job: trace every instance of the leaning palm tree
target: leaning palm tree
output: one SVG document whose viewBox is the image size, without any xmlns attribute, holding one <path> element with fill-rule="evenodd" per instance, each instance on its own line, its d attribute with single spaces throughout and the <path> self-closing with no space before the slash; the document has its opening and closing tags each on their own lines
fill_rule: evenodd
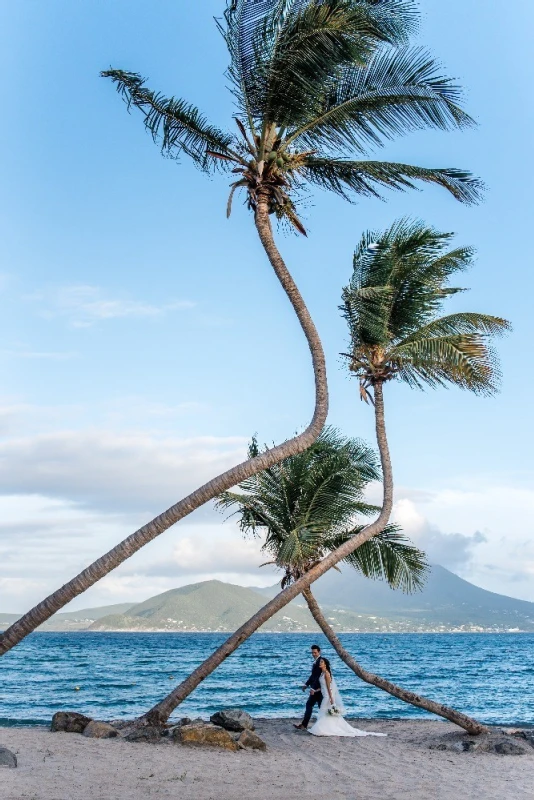
<svg viewBox="0 0 534 800">
<path fill-rule="evenodd" d="M 246 535 L 263 536 L 262 550 L 272 558 L 270 562 L 283 571 L 282 588 L 296 581 L 329 553 L 360 532 L 364 525 L 358 524 L 358 518 L 375 510 L 363 502 L 363 492 L 368 481 L 378 479 L 372 451 L 358 441 L 343 438 L 333 428 L 326 428 L 316 442 L 307 451 L 289 458 L 243 482 L 237 491 L 225 492 L 218 501 L 219 508 L 236 509 L 241 531 Z M 347 556 L 343 561 L 367 578 L 386 580 L 390 587 L 409 593 L 422 588 L 428 566 L 425 555 L 402 535 L 396 526 L 390 524 L 381 532 Z M 340 657 L 359 678 L 403 701 L 448 719 L 469 731 L 478 729 L 480 723 L 456 710 L 406 690 L 363 668 L 343 646 L 308 586 L 302 593 L 313 617 Z M 259 452 L 254 439 L 249 450 L 251 458 Z"/>
<path fill-rule="evenodd" d="M 478 313 L 457 313 L 442 317 L 437 316 L 444 300 L 461 290 L 448 286 L 449 276 L 470 266 L 473 254 L 472 248 L 446 249 L 453 235 L 441 233 L 421 223 L 401 220 L 383 234 L 365 233 L 354 257 L 354 273 L 351 283 L 344 289 L 342 311 L 348 323 L 351 339 L 350 353 L 346 354 L 351 372 L 359 378 L 361 399 L 373 402 L 376 434 L 382 471 L 383 501 L 380 513 L 374 521 L 342 543 L 282 591 L 233 634 L 183 681 L 141 719 L 143 723 L 159 723 L 167 720 L 172 711 L 212 672 L 268 619 L 330 569 L 385 529 L 391 513 L 393 501 L 393 475 L 385 424 L 383 384 L 395 378 L 419 388 L 452 384 L 479 394 L 491 395 L 497 388 L 499 376 L 497 359 L 489 344 L 490 338 L 509 329 L 509 324 L 505 319 Z M 464 716 L 465 728 L 473 735 L 487 730 L 481 723 Z M 337 639 L 330 640 L 342 658 L 348 656 Z"/>
<path fill-rule="evenodd" d="M 404 46 L 416 22 L 412 0 L 231 0 L 220 28 L 230 52 L 229 77 L 237 106 L 234 131 L 224 131 L 209 123 L 198 109 L 184 100 L 151 91 L 138 74 L 113 68 L 101 74 L 113 81 L 129 107 L 140 110 L 147 129 L 167 157 L 189 157 L 203 172 L 230 171 L 233 175 L 227 213 L 236 190 L 243 190 L 265 253 L 295 311 L 310 347 L 315 377 L 315 411 L 310 425 L 298 436 L 212 479 L 124 540 L 12 625 L 0 638 L 0 656 L 69 602 L 167 529 L 210 499 L 281 459 L 302 451 L 314 442 L 326 420 L 328 400 L 324 354 L 314 323 L 274 241 L 271 215 L 305 233 L 297 212 L 297 196 L 306 183 L 326 188 L 346 198 L 356 194 L 378 196 L 382 188 L 407 189 L 418 180 L 442 185 L 460 202 L 474 202 L 480 194 L 480 183 L 464 170 L 422 168 L 406 164 L 365 160 L 365 151 L 409 130 L 428 128 L 449 129 L 466 127 L 473 122 L 460 106 L 460 90 L 450 79 L 443 77 L 433 59 L 423 51 Z"/>
</svg>

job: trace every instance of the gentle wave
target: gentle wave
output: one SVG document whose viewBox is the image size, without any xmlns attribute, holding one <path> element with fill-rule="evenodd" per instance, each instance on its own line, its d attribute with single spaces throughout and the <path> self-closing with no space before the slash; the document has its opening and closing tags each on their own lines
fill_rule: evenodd
<svg viewBox="0 0 534 800">
<path fill-rule="evenodd" d="M 76 710 L 100 718 L 133 717 L 146 711 L 182 680 L 226 638 L 226 634 L 104 633 L 35 633 L 0 659 L 0 725 L 45 725 L 56 710 Z M 346 647 L 363 666 L 411 690 L 457 708 L 490 724 L 534 725 L 534 672 L 531 655 L 534 650 L 534 634 L 345 634 L 341 636 Z M 256 634 L 225 662 L 177 709 L 176 716 L 208 716 L 222 706 L 239 706 L 260 717 L 299 717 L 305 698 L 300 688 L 310 669 L 309 645 L 318 640 L 331 662 L 350 715 L 357 717 L 418 718 L 427 714 L 359 681 L 334 654 L 323 636 L 300 634 Z"/>
</svg>

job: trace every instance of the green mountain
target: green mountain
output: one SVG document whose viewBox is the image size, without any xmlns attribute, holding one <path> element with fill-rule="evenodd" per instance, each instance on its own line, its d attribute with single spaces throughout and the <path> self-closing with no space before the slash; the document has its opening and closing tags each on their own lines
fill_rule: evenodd
<svg viewBox="0 0 534 800">
<path fill-rule="evenodd" d="M 534 603 L 518 600 L 481 589 L 438 566 L 434 566 L 423 591 L 411 596 L 392 591 L 384 582 L 367 580 L 351 569 L 345 567 L 342 572 L 331 571 L 314 584 L 313 591 L 330 623 L 337 631 L 372 632 L 477 631 L 521 631 L 534 632 Z M 205 581 L 165 592 L 138 604 L 122 604 L 59 614 L 51 618 L 40 630 L 57 631 L 129 631 L 222 632 L 233 631 L 256 613 L 266 600 L 279 592 L 279 586 L 252 589 L 216 581 Z M 283 632 L 316 632 L 317 628 L 302 598 L 297 598 L 262 627 L 262 631 Z M 14 614 L 0 614 L 0 630 L 19 618 Z"/>
<path fill-rule="evenodd" d="M 369 615 L 388 619 L 391 629 L 420 631 L 431 630 L 476 630 L 499 631 L 516 630 L 534 632 L 534 603 L 516 599 L 484 590 L 464 580 L 441 566 L 433 565 L 423 591 L 409 596 L 393 590 L 384 582 L 367 580 L 346 566 L 341 573 L 332 570 L 319 579 L 313 586 L 314 595 L 325 610 L 329 608 L 331 620 L 338 629 L 353 630 L 353 613 L 362 614 L 362 619 L 368 620 Z M 274 586 L 255 590 L 267 597 L 274 596 L 278 589 Z"/>
<path fill-rule="evenodd" d="M 52 632 L 64 632 L 80 630 L 85 630 L 95 621 L 103 617 L 113 613 L 120 614 L 125 613 L 134 604 L 130 603 L 125 603 L 61 613 L 54 615 L 37 630 Z M 8 614 L 4 613 L 0 615 L 0 630 L 6 628 L 20 617 L 20 614 Z"/>
<path fill-rule="evenodd" d="M 130 608 L 127 613 L 110 615 L 100 618 L 89 627 L 90 631 L 119 630 L 140 631 L 196 631 L 219 632 L 233 631 L 258 611 L 266 600 L 256 591 L 243 587 L 212 580 L 182 587 L 160 594 Z M 292 602 L 281 612 L 275 615 L 261 630 L 283 632 L 314 629 L 314 624 L 307 610 Z"/>
</svg>

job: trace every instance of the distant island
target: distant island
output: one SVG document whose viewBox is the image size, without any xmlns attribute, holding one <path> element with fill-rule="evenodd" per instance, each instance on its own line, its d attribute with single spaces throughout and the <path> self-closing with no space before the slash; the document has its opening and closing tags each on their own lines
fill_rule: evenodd
<svg viewBox="0 0 534 800">
<path fill-rule="evenodd" d="M 534 632 L 534 604 L 486 591 L 460 578 L 437 564 L 432 570 L 424 590 L 413 595 L 407 595 L 391 590 L 384 582 L 367 580 L 350 570 L 328 573 L 314 585 L 314 592 L 331 624 L 339 632 L 383 633 L 454 632 Z M 38 630 L 52 632 L 201 632 L 214 633 L 234 631 L 280 590 L 277 585 L 267 588 L 248 588 L 219 581 L 211 580 L 170 590 L 137 604 L 122 604 L 57 614 Z M 262 632 L 314 632 L 318 630 L 304 602 L 297 598 L 261 628 Z M 18 618 L 18 614 L 0 614 L 0 630 Z"/>
</svg>

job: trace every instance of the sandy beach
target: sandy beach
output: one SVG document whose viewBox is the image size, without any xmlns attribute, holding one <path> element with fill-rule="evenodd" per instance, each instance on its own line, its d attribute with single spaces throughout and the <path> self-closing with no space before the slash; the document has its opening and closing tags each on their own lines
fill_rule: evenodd
<svg viewBox="0 0 534 800">
<path fill-rule="evenodd" d="M 319 738 L 293 730 L 290 720 L 259 720 L 256 729 L 268 744 L 267 752 L 243 751 L 235 753 L 211 749 L 200 749 L 165 743 L 156 745 L 89 739 L 77 734 L 53 733 L 41 728 L 0 728 L 0 744 L 16 753 L 19 765 L 17 769 L 1 768 L 0 774 L 2 800 L 71 800 L 75 797 L 90 797 L 96 800 L 134 800 L 184 797 L 193 800 L 233 800 L 237 797 L 269 798 L 273 800 L 322 800 L 325 796 L 358 800 L 454 800 L 467 797 L 483 797 L 487 800 L 531 800 L 534 796 L 534 752 L 520 756 L 502 756 L 486 753 L 457 753 L 429 749 L 429 744 L 458 729 L 447 723 L 430 721 L 358 720 L 358 727 L 388 734 L 387 738 L 372 737 L 351 739 Z"/>
</svg>

